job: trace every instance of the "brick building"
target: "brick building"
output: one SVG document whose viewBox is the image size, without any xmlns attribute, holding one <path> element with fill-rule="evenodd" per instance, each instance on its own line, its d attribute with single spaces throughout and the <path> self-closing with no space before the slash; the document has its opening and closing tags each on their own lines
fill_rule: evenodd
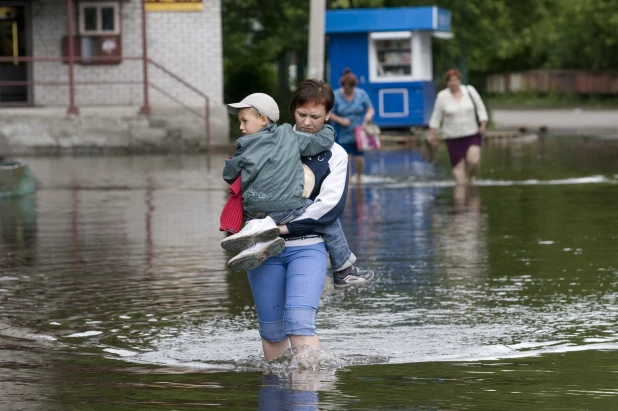
<svg viewBox="0 0 618 411">
<path fill-rule="evenodd" d="M 114 127 L 123 132 L 109 139 L 114 147 L 134 148 L 145 142 L 152 148 L 161 144 L 174 144 L 194 148 L 228 143 L 228 118 L 223 102 L 221 11 L 220 0 L 47 0 L 0 1 L 0 151 L 3 143 L 11 147 L 59 148 L 105 146 L 105 137 Z M 21 127 L 21 136 L 15 130 L 15 117 L 29 121 L 43 115 L 46 121 L 34 121 L 35 128 Z M 115 126 L 106 129 L 105 119 Z M 49 138 L 43 139 L 36 137 L 37 132 Z M 66 138 L 66 133 L 74 134 L 70 140 Z"/>
</svg>

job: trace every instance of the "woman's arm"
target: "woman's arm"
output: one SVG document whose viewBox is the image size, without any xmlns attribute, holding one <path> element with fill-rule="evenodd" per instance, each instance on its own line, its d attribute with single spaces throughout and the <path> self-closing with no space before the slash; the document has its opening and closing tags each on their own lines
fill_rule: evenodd
<svg viewBox="0 0 618 411">
<path fill-rule="evenodd" d="M 430 128 L 428 133 L 426 136 L 426 138 L 427 142 L 433 146 L 435 146 L 439 143 L 438 142 L 435 136 L 436 130 L 435 128 Z"/>
<path fill-rule="evenodd" d="M 372 122 L 372 120 L 375 114 L 375 109 L 374 111 L 373 105 L 366 91 L 361 89 L 357 89 L 362 92 L 363 101 L 363 105 L 366 111 L 364 118 L 364 123 Z"/>
<path fill-rule="evenodd" d="M 372 122 L 372 120 L 375 114 L 375 111 L 373 107 L 369 107 L 366 112 L 364 119 L 365 122 Z"/>
<path fill-rule="evenodd" d="M 432 114 L 429 124 L 430 130 L 426 137 L 427 141 L 432 145 L 436 145 L 437 143 L 435 136 L 436 130 L 439 128 L 442 121 L 442 100 L 439 94 L 434 103 L 434 108 Z"/>
<path fill-rule="evenodd" d="M 337 115 L 332 112 L 331 111 L 330 120 L 331 120 L 340 125 L 344 127 L 346 127 L 350 126 L 351 123 L 349 119 Z"/>
<path fill-rule="evenodd" d="M 334 105 L 331 111 L 330 117 L 329 119 L 334 122 L 342 126 L 343 127 L 349 127 L 351 123 L 349 119 L 346 118 L 339 115 L 340 114 L 339 109 L 339 104 L 337 96 L 339 92 L 340 91 L 335 91 L 335 98 Z"/>
<path fill-rule="evenodd" d="M 348 156 L 344 149 L 338 144 L 333 144 L 332 148 L 328 151 L 312 157 L 305 162 L 312 170 L 316 176 L 316 183 L 322 181 L 318 194 L 311 205 L 306 208 L 303 214 L 288 224 L 286 228 L 292 236 L 301 236 L 306 233 L 314 231 L 315 227 L 329 225 L 335 222 L 343 212 L 347 195 L 348 161 Z M 282 229 L 281 233 L 285 234 Z"/>
</svg>

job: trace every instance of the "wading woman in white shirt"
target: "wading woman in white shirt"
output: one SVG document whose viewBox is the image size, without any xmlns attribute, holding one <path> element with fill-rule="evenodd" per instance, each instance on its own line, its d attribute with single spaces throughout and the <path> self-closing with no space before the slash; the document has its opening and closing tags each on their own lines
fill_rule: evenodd
<svg viewBox="0 0 618 411">
<path fill-rule="evenodd" d="M 480 96 L 474 87 L 461 85 L 461 72 L 456 69 L 451 69 L 446 72 L 445 79 L 448 87 L 438 93 L 429 125 L 430 130 L 427 136 L 427 141 L 434 146 L 438 145 L 435 135 L 437 129 L 442 125 L 443 137 L 447 145 L 452 166 L 452 171 L 457 185 L 471 185 L 480 163 L 480 149 L 488 118 L 486 109 Z"/>
</svg>

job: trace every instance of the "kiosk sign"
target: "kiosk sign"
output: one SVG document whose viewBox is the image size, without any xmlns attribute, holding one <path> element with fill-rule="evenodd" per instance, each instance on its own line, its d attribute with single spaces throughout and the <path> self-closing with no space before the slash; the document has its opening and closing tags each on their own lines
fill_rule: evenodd
<svg viewBox="0 0 618 411">
<path fill-rule="evenodd" d="M 147 11 L 199 11 L 203 10 L 203 0 L 146 0 L 146 4 L 145 7 Z"/>
</svg>

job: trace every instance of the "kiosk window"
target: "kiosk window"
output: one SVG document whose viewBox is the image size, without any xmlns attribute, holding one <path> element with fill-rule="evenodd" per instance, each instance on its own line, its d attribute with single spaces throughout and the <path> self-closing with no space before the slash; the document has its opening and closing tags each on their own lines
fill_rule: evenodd
<svg viewBox="0 0 618 411">
<path fill-rule="evenodd" d="M 410 39 L 384 39 L 382 40 L 374 40 L 375 44 L 375 49 L 377 56 L 377 71 L 376 75 L 379 77 L 390 77 L 394 76 L 398 77 L 409 76 L 412 74 L 412 52 Z"/>
<path fill-rule="evenodd" d="M 119 15 L 119 2 L 84 2 L 79 4 L 79 34 L 88 36 L 97 35 L 120 34 Z"/>
</svg>

